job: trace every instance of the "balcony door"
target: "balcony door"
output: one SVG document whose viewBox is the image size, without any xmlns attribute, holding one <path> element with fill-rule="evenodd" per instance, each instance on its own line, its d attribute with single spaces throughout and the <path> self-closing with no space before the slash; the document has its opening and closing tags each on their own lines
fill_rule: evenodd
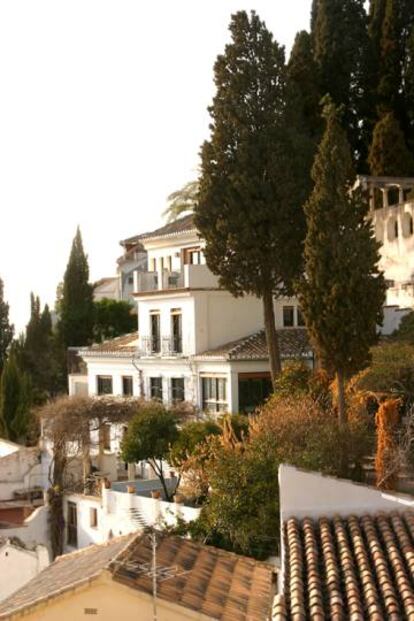
<svg viewBox="0 0 414 621">
<path fill-rule="evenodd" d="M 160 315 L 159 311 L 150 311 L 150 327 L 151 335 L 150 333 L 151 343 L 151 353 L 160 353 Z"/>
<path fill-rule="evenodd" d="M 183 349 L 182 342 L 182 316 L 181 309 L 171 309 L 171 344 L 172 352 L 177 354 L 182 353 Z"/>
</svg>

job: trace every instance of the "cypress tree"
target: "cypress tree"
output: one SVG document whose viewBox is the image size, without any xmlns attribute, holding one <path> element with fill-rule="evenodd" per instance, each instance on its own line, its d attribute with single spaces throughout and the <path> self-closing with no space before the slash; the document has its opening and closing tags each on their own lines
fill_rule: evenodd
<svg viewBox="0 0 414 621">
<path fill-rule="evenodd" d="M 70 346 L 81 346 L 89 344 L 92 338 L 94 315 L 93 288 L 89 281 L 89 270 L 88 261 L 83 248 L 81 233 L 78 227 L 72 246 L 68 264 L 64 276 L 62 291 L 62 296 L 59 306 L 60 313 L 59 330 L 61 341 L 65 349 Z"/>
<path fill-rule="evenodd" d="M 397 120 L 392 112 L 389 112 L 377 123 L 374 129 L 373 136 L 368 158 L 371 174 L 375 176 L 409 176 L 414 175 L 414 159 L 405 142 L 404 135 Z"/>
<path fill-rule="evenodd" d="M 209 111 L 211 116 L 211 137 L 202 147 L 200 189 L 195 211 L 195 224 L 206 241 L 205 256 L 210 269 L 219 276 L 221 285 L 236 296 L 252 294 L 262 299 L 272 378 L 280 371 L 280 358 L 274 317 L 273 298 L 291 293 L 293 280 L 301 270 L 304 232 L 304 215 L 301 207 L 308 193 L 309 181 L 309 149 L 307 141 L 298 131 L 298 113 L 292 100 L 283 51 L 255 13 L 239 12 L 232 16 L 230 27 L 232 42 L 226 46 L 224 54 L 218 57 L 214 68 L 217 91 Z"/>
<path fill-rule="evenodd" d="M 301 110 L 303 118 L 304 126 L 310 137 L 318 143 L 319 143 L 323 128 L 320 112 L 320 101 L 322 96 L 319 81 L 318 68 L 313 56 L 312 42 L 310 34 L 306 31 L 302 31 L 297 34 L 292 48 L 288 66 L 288 75 L 291 82 L 295 86 L 298 98 L 298 105 Z"/>
<path fill-rule="evenodd" d="M 357 193 L 350 193 L 354 176 L 350 147 L 338 116 L 338 110 L 331 102 L 325 107 L 326 129 L 311 172 L 315 185 L 313 191 L 305 206 L 307 233 L 305 244 L 305 275 L 300 284 L 299 298 L 311 339 L 322 361 L 336 376 L 338 384 L 338 415 L 340 423 L 346 423 L 344 383 L 346 377 L 363 367 L 369 360 L 369 350 L 376 338 L 376 325 L 381 323 L 385 289 L 384 279 L 378 268 L 379 253 L 368 215 L 368 202 Z"/>
<path fill-rule="evenodd" d="M 4 367 L 0 382 L 0 433 L 5 437 L 13 441 L 20 441 L 26 436 L 29 420 L 31 400 L 30 380 L 26 374 L 22 372 L 18 365 L 15 352 L 12 349 Z"/>
<path fill-rule="evenodd" d="M 21 357 L 24 370 L 29 374 L 33 385 L 32 391 L 34 403 L 42 404 L 49 397 L 58 392 L 57 379 L 59 372 L 59 360 L 57 355 L 56 340 L 52 330 L 51 315 L 47 304 L 41 313 L 40 299 L 31 293 L 31 314 L 30 319 L 26 327 L 26 332 L 23 344 Z"/>
<path fill-rule="evenodd" d="M 368 91 L 369 43 L 367 28 L 367 15 L 364 8 L 364 0 L 319 0 L 314 20 L 312 35 L 315 59 L 319 69 L 322 95 L 329 94 L 336 105 L 344 105 L 343 123 L 347 130 L 353 157 L 361 170 L 365 164 L 369 140 L 369 102 L 367 98 Z"/>
<path fill-rule="evenodd" d="M 5 363 L 8 348 L 13 338 L 14 331 L 14 327 L 9 320 L 9 304 L 4 301 L 4 286 L 3 281 L 0 277 L 0 375 Z"/>
</svg>

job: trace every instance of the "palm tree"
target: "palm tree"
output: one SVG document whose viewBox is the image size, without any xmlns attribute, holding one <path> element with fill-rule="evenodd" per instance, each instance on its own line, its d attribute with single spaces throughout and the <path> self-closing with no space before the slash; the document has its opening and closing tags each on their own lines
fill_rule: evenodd
<svg viewBox="0 0 414 621">
<path fill-rule="evenodd" d="M 176 220 L 181 216 L 188 212 L 193 212 L 197 200 L 199 188 L 199 180 L 194 180 L 187 183 L 180 189 L 175 191 L 167 197 L 168 205 L 162 215 L 167 219 L 167 222 L 172 222 Z"/>
</svg>

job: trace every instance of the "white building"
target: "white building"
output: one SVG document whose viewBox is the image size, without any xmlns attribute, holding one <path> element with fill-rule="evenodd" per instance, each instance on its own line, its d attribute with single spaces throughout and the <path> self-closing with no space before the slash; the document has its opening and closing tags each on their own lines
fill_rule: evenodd
<svg viewBox="0 0 414 621">
<path fill-rule="evenodd" d="M 360 176 L 357 183 L 369 192 L 370 213 L 377 241 L 381 243 L 380 254 L 380 268 L 384 273 L 387 284 L 386 304 L 384 314 L 383 334 L 390 334 L 397 328 L 402 316 L 414 308 L 414 199 L 412 193 L 414 186 L 414 178 L 380 177 Z"/>
<path fill-rule="evenodd" d="M 0 537 L 0 602 L 13 593 L 25 585 L 41 571 L 48 566 L 50 562 L 48 549 L 42 545 L 38 545 L 32 548 L 28 547 L 16 537 L 12 538 L 8 538 Z"/>
<path fill-rule="evenodd" d="M 250 411 L 267 397 L 271 389 L 268 356 L 265 340 L 262 302 L 253 296 L 236 298 L 218 286 L 218 281 L 205 264 L 203 246 L 190 215 L 154 231 L 137 237 L 147 253 L 148 271 L 134 271 L 134 294 L 138 307 L 138 332 L 88 348 L 82 348 L 79 352 L 87 366 L 87 376 L 80 377 L 74 374 L 69 377 L 70 394 L 79 393 L 87 380 L 89 395 L 113 394 L 142 396 L 159 399 L 168 404 L 183 400 L 190 402 L 204 412 L 225 412 Z M 300 358 L 313 366 L 313 355 L 308 342 L 303 320 L 296 300 L 284 299 L 275 302 L 276 327 L 279 332 L 282 360 Z"/>
</svg>

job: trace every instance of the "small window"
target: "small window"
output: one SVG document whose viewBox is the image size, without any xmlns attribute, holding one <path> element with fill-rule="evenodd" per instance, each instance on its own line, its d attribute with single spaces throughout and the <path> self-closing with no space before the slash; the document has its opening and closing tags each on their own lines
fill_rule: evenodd
<svg viewBox="0 0 414 621">
<path fill-rule="evenodd" d="M 228 410 L 227 397 L 227 382 L 226 378 L 220 377 L 202 377 L 202 403 L 203 411 L 208 412 L 225 412 Z"/>
<path fill-rule="evenodd" d="M 171 326 L 172 340 L 171 345 L 172 353 L 182 353 L 182 318 L 181 309 L 171 309 Z"/>
<path fill-rule="evenodd" d="M 162 401 L 163 397 L 162 392 L 162 378 L 160 377 L 153 377 L 151 378 L 150 379 L 150 393 L 151 399 Z"/>
<path fill-rule="evenodd" d="M 294 325 L 294 307 L 292 306 L 283 306 L 283 326 L 286 327 L 293 327 Z"/>
<path fill-rule="evenodd" d="M 150 318 L 151 340 L 151 353 L 160 353 L 160 315 L 159 311 L 150 311 Z"/>
<path fill-rule="evenodd" d="M 129 276 L 128 279 L 128 284 L 131 284 L 129 285 L 133 284 L 133 276 Z"/>
<path fill-rule="evenodd" d="M 172 403 L 175 404 L 184 401 L 185 395 L 184 378 L 171 378 L 171 391 Z"/>
<path fill-rule="evenodd" d="M 110 451 L 111 449 L 111 424 L 109 423 L 105 423 L 100 427 L 101 439 L 101 444 L 104 450 Z"/>
<path fill-rule="evenodd" d="M 298 306 L 297 311 L 297 326 L 302 327 L 303 327 L 307 324 L 305 324 L 305 319 L 302 312 L 300 308 Z"/>
<path fill-rule="evenodd" d="M 112 376 L 106 376 L 100 375 L 98 376 L 97 377 L 97 394 L 100 395 L 104 395 L 113 394 L 113 387 Z"/>
<path fill-rule="evenodd" d="M 133 396 L 133 380 L 132 376 L 123 376 L 122 379 L 122 390 L 123 396 Z"/>
<path fill-rule="evenodd" d="M 97 528 L 98 526 L 98 512 L 96 508 L 92 507 L 90 509 L 90 527 L 93 528 Z"/>
<path fill-rule="evenodd" d="M 68 500 L 67 507 L 67 544 L 76 548 L 78 544 L 77 525 L 77 504 Z"/>
</svg>

